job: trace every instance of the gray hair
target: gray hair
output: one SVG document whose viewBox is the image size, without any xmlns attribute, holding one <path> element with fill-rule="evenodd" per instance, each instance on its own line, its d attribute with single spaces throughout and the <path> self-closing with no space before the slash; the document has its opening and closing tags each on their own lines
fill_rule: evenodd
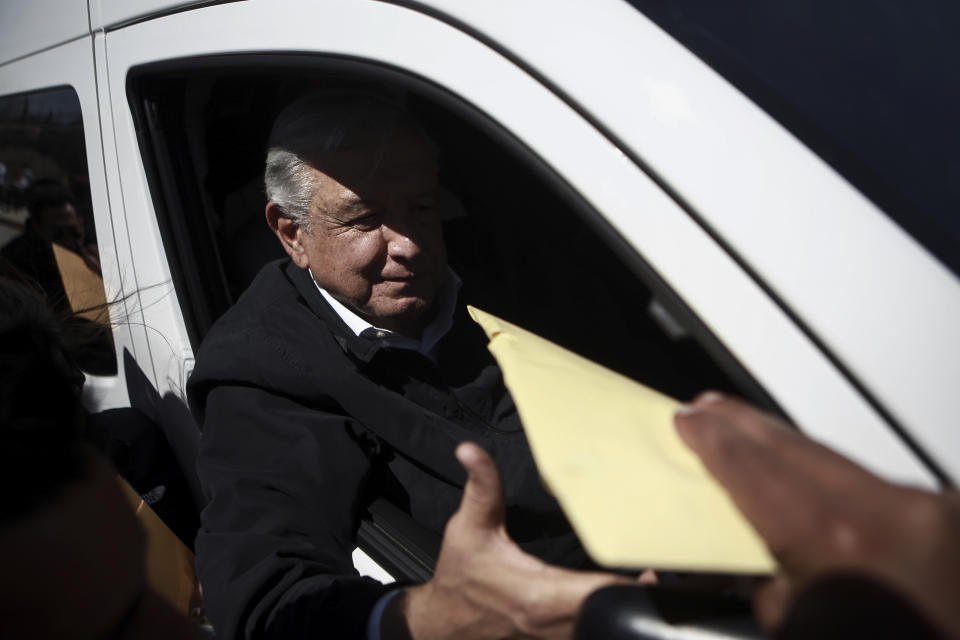
<svg viewBox="0 0 960 640">
<path fill-rule="evenodd" d="M 364 90 L 328 90 L 310 93 L 296 100 L 283 109 L 275 121 L 269 138 L 264 179 L 267 198 L 278 205 L 283 215 L 307 232 L 311 232 L 311 206 L 319 181 L 311 170 L 323 154 L 351 147 L 362 134 L 367 141 L 371 134 L 386 142 L 398 126 L 409 126 L 420 132 L 433 148 L 432 142 L 404 107 L 402 97 L 382 91 Z"/>
<path fill-rule="evenodd" d="M 318 184 L 314 174 L 306 169 L 309 165 L 292 152 L 279 147 L 270 147 L 267 153 L 265 175 L 265 187 L 267 198 L 275 202 L 283 214 L 308 233 L 312 231 L 310 215 L 310 206 Z"/>
</svg>

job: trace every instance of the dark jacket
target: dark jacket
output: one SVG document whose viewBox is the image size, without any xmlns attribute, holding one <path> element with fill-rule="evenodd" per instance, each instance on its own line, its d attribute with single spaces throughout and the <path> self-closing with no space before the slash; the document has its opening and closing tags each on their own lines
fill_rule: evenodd
<svg viewBox="0 0 960 640">
<path fill-rule="evenodd" d="M 235 306 L 214 325 L 199 351 L 189 386 L 191 403 L 203 428 L 198 470 L 208 502 L 196 544 L 198 569 L 208 613 L 220 637 L 362 637 L 371 608 L 387 587 L 357 576 L 350 561 L 359 519 L 370 500 L 384 495 L 424 526 L 439 533 L 458 506 L 465 475 L 452 453 L 459 442 L 470 439 L 484 446 L 496 460 L 504 477 L 509 532 L 522 547 L 546 560 L 568 566 L 586 566 L 587 560 L 555 501 L 543 490 L 511 399 L 488 352 L 482 331 L 465 316 L 462 299 L 453 330 L 441 342 L 437 365 L 418 353 L 381 347 L 380 343 L 355 336 L 323 299 L 307 273 L 285 260 L 267 264 Z"/>
</svg>

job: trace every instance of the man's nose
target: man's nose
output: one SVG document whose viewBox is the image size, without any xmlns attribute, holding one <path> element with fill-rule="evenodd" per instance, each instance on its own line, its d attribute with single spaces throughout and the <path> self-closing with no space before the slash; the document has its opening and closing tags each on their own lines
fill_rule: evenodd
<svg viewBox="0 0 960 640">
<path fill-rule="evenodd" d="M 388 255 L 392 258 L 402 260 L 409 260 L 418 256 L 422 251 L 422 236 L 415 224 L 406 215 L 393 215 L 382 227 L 382 232 L 386 243 Z"/>
</svg>

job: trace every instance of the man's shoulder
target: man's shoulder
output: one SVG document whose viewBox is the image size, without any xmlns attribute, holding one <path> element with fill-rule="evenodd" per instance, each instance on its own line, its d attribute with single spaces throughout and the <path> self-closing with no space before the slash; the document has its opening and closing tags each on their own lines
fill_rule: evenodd
<svg viewBox="0 0 960 640">
<path fill-rule="evenodd" d="M 299 294 L 291 276 L 290 268 L 294 266 L 288 257 L 268 262 L 261 269 L 237 300 L 210 329 L 207 336 L 215 336 L 223 325 L 247 324 L 269 327 L 269 317 L 279 311 L 296 308 Z"/>
<path fill-rule="evenodd" d="M 287 268 L 290 263 L 289 258 L 270 262 L 263 267 L 248 287 L 237 300 L 211 327 L 204 338 L 201 348 L 201 353 L 210 346 L 225 341 L 231 342 L 240 339 L 247 334 L 281 332 L 293 321 L 303 322 L 305 318 L 300 318 L 304 311 L 309 311 L 299 298 L 301 297 L 290 277 Z"/>
<path fill-rule="evenodd" d="M 189 384 L 193 389 L 203 385 L 230 384 L 252 384 L 262 387 L 288 388 L 291 383 L 315 372 L 335 355 L 336 344 L 322 298 L 317 292 L 316 299 L 306 299 L 312 293 L 296 281 L 299 274 L 288 258 L 266 264 L 248 288 L 231 308 L 218 319 L 205 336 L 196 358 L 197 363 Z"/>
</svg>

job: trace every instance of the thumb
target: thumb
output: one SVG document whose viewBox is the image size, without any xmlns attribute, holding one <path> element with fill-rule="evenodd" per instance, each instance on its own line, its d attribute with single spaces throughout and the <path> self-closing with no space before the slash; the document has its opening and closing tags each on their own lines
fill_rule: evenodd
<svg viewBox="0 0 960 640">
<path fill-rule="evenodd" d="M 468 472 L 468 477 L 457 516 L 470 527 L 485 528 L 499 528 L 505 521 L 505 509 L 502 482 L 496 464 L 486 451 L 477 444 L 470 442 L 463 442 L 456 448 L 456 457 Z"/>
</svg>

